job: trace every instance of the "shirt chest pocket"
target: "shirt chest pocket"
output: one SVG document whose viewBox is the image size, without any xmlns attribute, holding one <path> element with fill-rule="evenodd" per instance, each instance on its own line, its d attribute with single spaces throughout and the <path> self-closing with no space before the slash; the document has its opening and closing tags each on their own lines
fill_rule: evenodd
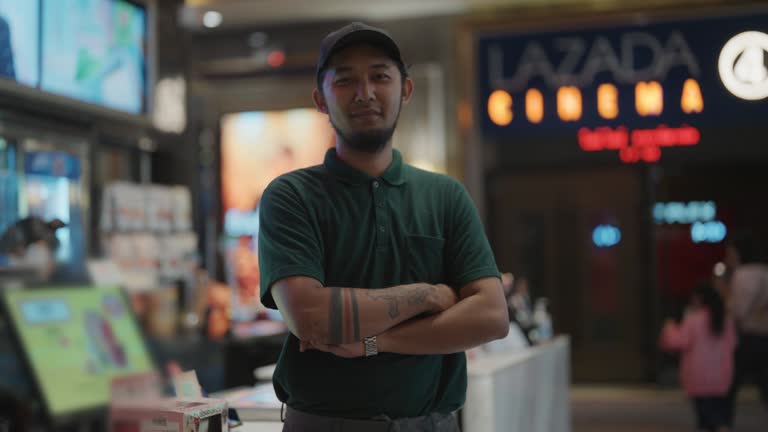
<svg viewBox="0 0 768 432">
<path fill-rule="evenodd" d="M 434 284 L 443 282 L 444 278 L 444 266 L 443 264 L 445 240 L 440 238 L 426 236 L 408 235 L 407 240 L 406 249 L 404 254 L 407 274 L 410 281 L 413 283 L 421 282 Z"/>
</svg>

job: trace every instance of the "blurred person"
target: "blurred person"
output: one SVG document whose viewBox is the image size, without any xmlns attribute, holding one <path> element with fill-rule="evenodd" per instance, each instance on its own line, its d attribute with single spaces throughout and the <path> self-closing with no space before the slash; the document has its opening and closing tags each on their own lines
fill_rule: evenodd
<svg viewBox="0 0 768 432">
<path fill-rule="evenodd" d="M 15 70 L 14 59 L 11 41 L 11 32 L 7 20 L 2 16 L 0 16 L 0 77 L 3 77 L 11 79 L 15 79 Z"/>
<path fill-rule="evenodd" d="M 211 280 L 206 287 L 202 287 L 206 290 L 206 306 L 203 315 L 202 325 L 201 327 L 205 335 L 212 340 L 221 340 L 230 334 L 232 321 L 231 305 L 232 299 L 230 287 L 225 284 Z"/>
<path fill-rule="evenodd" d="M 724 262 L 718 262 L 713 266 L 711 278 L 711 282 L 716 291 L 717 291 L 728 305 L 730 297 L 727 270 L 727 268 Z"/>
<path fill-rule="evenodd" d="M 735 408 L 740 388 L 750 377 L 757 385 L 763 402 L 768 409 L 768 266 L 762 253 L 762 246 L 751 233 L 746 231 L 735 234 L 726 247 L 725 265 L 731 270 L 729 289 L 729 308 L 736 321 L 739 333 L 739 345 L 735 353 L 735 367 L 733 384 L 730 392 L 731 416 L 735 415 Z"/>
<path fill-rule="evenodd" d="M 510 329 L 510 333 L 517 333 L 513 336 L 517 339 L 521 334 L 526 346 L 534 345 L 531 332 L 536 329 L 532 319 L 533 313 L 529 296 L 528 281 L 526 276 L 515 277 L 512 273 L 502 273 L 502 284 L 506 300 L 511 325 Z"/>
<path fill-rule="evenodd" d="M 514 285 L 512 294 L 510 298 L 510 302 L 515 312 L 515 320 L 525 329 L 529 328 L 533 326 L 533 310 L 530 295 L 529 282 L 527 276 L 521 275 L 514 280 Z"/>
<path fill-rule="evenodd" d="M 508 312 L 510 320 L 509 327 L 509 332 L 505 338 L 495 340 L 485 344 L 481 347 L 482 351 L 489 353 L 500 353 L 514 351 L 522 349 L 531 345 L 531 342 L 528 336 L 522 329 L 516 319 L 514 307 L 512 306 L 511 299 L 514 293 L 515 278 L 512 273 L 506 272 L 501 275 L 502 286 L 507 303 Z M 477 351 L 472 352 L 477 353 Z"/>
<path fill-rule="evenodd" d="M 47 222 L 37 217 L 28 217 L 20 220 L 11 225 L 0 236 L 0 253 L 6 255 L 10 266 L 21 266 L 36 269 L 39 281 L 49 281 L 53 279 L 57 268 L 55 258 L 55 254 L 60 244 L 56 234 L 57 230 L 67 225 L 57 218 Z"/>
<path fill-rule="evenodd" d="M 736 332 L 734 322 L 728 315 L 722 299 L 711 284 L 705 283 L 694 288 L 690 306 L 681 324 L 671 320 L 665 322 L 660 339 L 662 350 L 681 352 L 680 380 L 685 391 L 693 403 L 697 419 L 697 427 L 700 431 L 723 432 L 730 430 L 728 394 L 733 375 L 733 354 L 736 344 Z"/>
<path fill-rule="evenodd" d="M 323 164 L 285 174 L 269 184 L 260 203 L 259 250 L 262 304 L 280 310 L 291 333 L 285 343 L 273 377 L 276 394 L 287 406 L 283 431 L 428 431 L 451 432 L 460 430 L 455 413 L 465 403 L 467 378 L 465 350 L 507 335 L 509 320 L 499 273 L 475 205 L 462 185 L 450 177 L 421 170 L 404 163 L 400 152 L 393 149 L 391 140 L 402 106 L 410 100 L 414 87 L 395 41 L 385 31 L 355 22 L 329 34 L 322 40 L 313 97 L 318 111 L 327 114 L 336 134 L 336 146 L 327 152 Z"/>
<path fill-rule="evenodd" d="M 238 245 L 233 254 L 233 259 L 235 271 L 235 278 L 240 305 L 251 305 L 255 302 L 258 302 L 259 277 L 258 258 L 256 253 L 253 249 L 252 236 L 243 235 L 238 238 Z"/>
</svg>

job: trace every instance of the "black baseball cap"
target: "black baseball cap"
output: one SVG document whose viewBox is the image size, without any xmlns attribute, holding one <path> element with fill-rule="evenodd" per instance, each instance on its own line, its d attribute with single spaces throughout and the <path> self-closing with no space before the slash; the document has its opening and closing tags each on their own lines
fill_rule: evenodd
<svg viewBox="0 0 768 432">
<path fill-rule="evenodd" d="M 381 49 L 393 60 L 401 66 L 404 65 L 401 55 L 399 47 L 392 37 L 385 30 L 368 25 L 361 22 L 354 22 L 328 34 L 323 40 L 320 47 L 320 52 L 316 72 L 316 76 L 318 83 L 322 72 L 327 68 L 327 63 L 333 54 L 349 46 L 359 44 L 369 44 L 377 47 Z"/>
</svg>

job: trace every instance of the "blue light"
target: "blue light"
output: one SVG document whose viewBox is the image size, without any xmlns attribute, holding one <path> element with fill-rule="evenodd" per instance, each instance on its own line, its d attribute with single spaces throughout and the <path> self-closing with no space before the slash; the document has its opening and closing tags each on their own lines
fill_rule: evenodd
<svg viewBox="0 0 768 432">
<path fill-rule="evenodd" d="M 691 230 L 691 238 L 694 243 L 718 243 L 723 241 L 727 234 L 727 228 L 721 221 L 711 221 L 709 222 L 697 222 L 692 225 Z"/>
<path fill-rule="evenodd" d="M 654 220 L 656 224 L 663 224 L 665 221 L 665 207 L 666 207 L 664 203 L 656 203 L 654 206 L 653 210 L 653 214 Z"/>
<path fill-rule="evenodd" d="M 616 227 L 612 225 L 598 225 L 593 231 L 592 236 L 593 242 L 597 247 L 606 248 L 617 245 L 621 240 L 621 231 Z"/>
<path fill-rule="evenodd" d="M 254 211 L 243 211 L 235 209 L 230 209 L 225 213 L 224 232 L 228 235 L 233 237 L 248 236 L 258 236 L 259 226 L 259 219 L 258 210 Z"/>
<path fill-rule="evenodd" d="M 712 201 L 693 201 L 691 202 L 663 202 L 655 204 L 652 211 L 653 217 L 656 224 L 692 224 L 696 222 L 709 222 L 714 220 L 717 212 L 716 204 Z"/>
</svg>

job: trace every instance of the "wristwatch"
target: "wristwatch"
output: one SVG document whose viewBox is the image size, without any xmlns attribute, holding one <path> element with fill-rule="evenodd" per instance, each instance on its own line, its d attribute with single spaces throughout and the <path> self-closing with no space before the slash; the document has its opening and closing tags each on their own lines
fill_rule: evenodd
<svg viewBox="0 0 768 432">
<path fill-rule="evenodd" d="M 373 336 L 371 337 L 366 337 L 363 339 L 364 349 L 364 353 L 365 357 L 370 357 L 378 354 L 377 336 Z"/>
</svg>

